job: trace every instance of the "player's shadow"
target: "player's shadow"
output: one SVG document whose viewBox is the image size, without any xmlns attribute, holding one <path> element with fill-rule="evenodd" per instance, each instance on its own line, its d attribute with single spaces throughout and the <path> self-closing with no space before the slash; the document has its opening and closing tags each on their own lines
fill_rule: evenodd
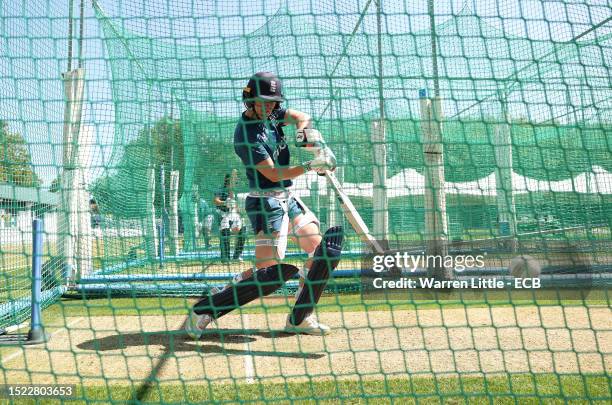
<svg viewBox="0 0 612 405">
<path fill-rule="evenodd" d="M 287 338 L 295 335 L 286 332 L 283 330 L 271 330 L 249 329 L 231 329 L 228 328 L 224 329 L 216 329 L 205 332 L 201 340 L 222 342 L 227 340 L 228 338 L 232 339 L 249 338 L 249 336 L 257 336 L 270 339 L 271 338 Z M 256 339 L 250 338 L 252 342 Z"/>
<path fill-rule="evenodd" d="M 81 350 L 100 351 L 125 350 L 131 347 L 154 346 L 163 346 L 166 352 L 176 352 L 217 353 L 231 355 L 240 355 L 282 357 L 305 359 L 318 359 L 324 357 L 324 354 L 274 351 L 247 350 L 225 347 L 224 344 L 232 344 L 251 343 L 257 340 L 254 336 L 269 338 L 289 337 L 293 335 L 280 331 L 272 331 L 229 329 L 222 329 L 205 333 L 199 343 L 193 340 L 184 331 L 169 331 L 131 333 L 112 335 L 85 341 L 77 345 Z"/>
</svg>

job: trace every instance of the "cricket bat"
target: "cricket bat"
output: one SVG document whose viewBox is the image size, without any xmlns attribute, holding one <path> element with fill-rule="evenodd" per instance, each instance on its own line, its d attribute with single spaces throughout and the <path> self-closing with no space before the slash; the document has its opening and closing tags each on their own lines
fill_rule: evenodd
<svg viewBox="0 0 612 405">
<path fill-rule="evenodd" d="M 372 248 L 373 252 L 379 254 L 384 254 L 384 250 L 380 243 L 371 235 L 369 229 L 347 195 L 344 191 L 340 183 L 333 173 L 329 171 L 325 171 L 325 175 L 335 192 L 340 203 L 341 208 L 345 216 L 355 231 L 360 237 L 362 241 Z"/>
</svg>

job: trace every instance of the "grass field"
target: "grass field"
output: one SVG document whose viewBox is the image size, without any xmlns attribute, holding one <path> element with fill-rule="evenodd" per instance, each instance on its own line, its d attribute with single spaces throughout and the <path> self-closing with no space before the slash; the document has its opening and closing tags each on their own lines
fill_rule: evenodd
<svg viewBox="0 0 612 405">
<path fill-rule="evenodd" d="M 44 323 L 52 336 L 47 345 L 22 349 L 13 347 L 0 349 L 1 382 L 73 383 L 79 386 L 77 398 L 105 402 L 194 402 L 215 401 L 260 403 L 274 399 L 284 403 L 403 403 L 542 403 L 608 403 L 611 397 L 610 378 L 612 371 L 612 313 L 607 298 L 586 304 L 578 302 L 535 302 L 526 299 L 509 302 L 388 302 L 364 301 L 358 294 L 325 295 L 317 309 L 320 318 L 334 328 L 334 334 L 324 337 L 293 336 L 282 332 L 282 326 L 292 298 L 274 297 L 250 305 L 223 318 L 216 329 L 210 329 L 200 342 L 192 342 L 180 329 L 193 299 L 171 298 L 131 298 L 63 299 L 43 312 Z"/>
<path fill-rule="evenodd" d="M 317 307 L 318 317 L 333 328 L 334 334 L 324 337 L 294 336 L 283 331 L 285 318 L 293 301 L 293 296 L 274 295 L 226 315 L 196 343 L 181 330 L 194 298 L 140 297 L 87 297 L 72 293 L 43 311 L 43 323 L 52 338 L 45 345 L 30 348 L 0 347 L 0 383 L 77 383 L 77 398 L 69 403 L 135 403 L 267 402 L 290 403 L 477 403 L 609 403 L 612 398 L 610 386 L 612 370 L 612 312 L 608 292 L 594 290 L 586 301 L 535 297 L 532 292 L 442 299 L 365 299 L 359 294 L 325 294 Z M 236 272 L 250 268 L 250 262 L 225 264 L 212 260 L 168 261 L 161 270 L 156 262 L 127 269 L 128 273 L 167 273 Z M 342 260 L 341 269 L 359 269 L 361 260 Z M 488 264 L 497 266 L 509 257 L 500 254 Z M 60 403 L 55 399 L 36 402 L 25 399 L 12 403 Z M 291 258 L 286 262 L 301 266 L 302 258 Z M 25 279 L 29 268 L 19 269 Z"/>
<path fill-rule="evenodd" d="M 457 404 L 467 403 L 476 404 L 491 402 L 498 404 L 540 404 L 590 403 L 597 404 L 608 404 L 611 396 L 610 379 L 607 375 L 560 376 L 553 374 L 537 374 L 533 375 L 515 375 L 500 377 L 482 377 L 440 378 L 434 379 L 426 377 L 392 378 L 377 380 L 319 382 L 304 384 L 289 383 L 271 384 L 224 384 L 219 385 L 204 383 L 198 386 L 177 384 L 157 387 L 127 387 L 122 385 L 90 386 L 78 390 L 71 404 L 84 404 L 93 401 L 107 402 L 114 401 L 122 403 L 137 400 L 146 403 L 198 403 L 210 401 L 219 402 L 247 402 L 251 404 L 265 404 L 266 400 L 281 404 L 334 404 L 340 402 L 347 404 L 379 403 L 436 404 L 442 403 Z M 14 404 L 48 403 L 60 403 L 57 399 L 37 402 L 33 400 L 16 400 Z M 357 392 L 360 398 L 354 398 Z"/>
</svg>

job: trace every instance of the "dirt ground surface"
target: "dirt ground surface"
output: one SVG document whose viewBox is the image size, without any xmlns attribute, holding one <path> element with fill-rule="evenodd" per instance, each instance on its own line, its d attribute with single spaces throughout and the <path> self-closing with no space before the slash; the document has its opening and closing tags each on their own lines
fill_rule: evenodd
<svg viewBox="0 0 612 405">
<path fill-rule="evenodd" d="M 169 383 L 200 383 L 204 380 L 221 383 L 252 382 L 264 378 L 268 382 L 370 378 L 386 376 L 480 374 L 533 372 L 538 373 L 612 373 L 612 310 L 608 307 L 497 307 L 320 313 L 319 319 L 333 328 L 333 334 L 324 337 L 300 336 L 284 333 L 285 314 L 241 314 L 237 311 L 224 317 L 197 343 L 181 331 L 185 316 L 111 316 L 67 318 L 65 328 L 56 330 L 46 345 L 4 351 L 0 361 L 0 384 L 33 383 L 136 384 L 150 378 Z"/>
</svg>

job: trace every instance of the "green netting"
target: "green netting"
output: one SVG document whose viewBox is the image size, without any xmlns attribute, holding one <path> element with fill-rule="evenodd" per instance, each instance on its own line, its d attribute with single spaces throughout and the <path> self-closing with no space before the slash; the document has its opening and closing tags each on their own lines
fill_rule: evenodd
<svg viewBox="0 0 612 405">
<path fill-rule="evenodd" d="M 62 85 L 58 75 L 58 67 L 53 48 L 53 39 L 49 34 L 53 25 L 53 20 L 45 18 L 40 13 L 21 17 L 17 10 L 12 10 L 10 5 L 2 4 L 0 28 L 0 52 L 2 59 L 0 70 L 0 86 L 3 90 L 0 107 L 0 329 L 21 323 L 30 317 L 31 292 L 32 234 L 32 219 L 36 217 L 45 218 L 48 225 L 44 241 L 43 255 L 44 269 L 42 306 L 46 307 L 54 303 L 63 292 L 56 281 L 61 278 L 62 268 L 59 262 L 53 258 L 58 253 L 58 234 L 67 230 L 56 221 L 56 215 L 52 212 L 58 204 L 58 196 L 40 187 L 48 180 L 59 173 L 61 166 L 53 155 L 55 147 L 61 143 L 61 109 L 57 110 L 57 104 L 62 104 L 61 91 Z M 56 33 L 59 38 L 66 37 L 66 32 L 58 27 Z M 32 41 L 31 36 L 39 38 Z"/>
<path fill-rule="evenodd" d="M 390 6 L 379 48 L 374 4 L 319 4 L 320 14 L 292 12 L 293 5 L 280 4 L 264 23 L 245 36 L 191 38 L 189 34 L 171 41 L 174 21 L 151 24 L 137 15 L 148 8 L 122 7 L 121 17 L 114 17 L 97 8 L 115 75 L 113 85 L 117 94 L 128 89 L 134 72 L 148 78 L 149 90 L 165 96 L 117 107 L 122 113 L 139 115 L 142 103 L 146 104 L 153 123 L 171 116 L 182 123 L 185 160 L 173 159 L 182 173 L 181 205 L 194 198 L 195 185 L 202 195 L 210 196 L 225 174 L 239 163 L 232 151 L 231 133 L 240 107 L 238 90 L 256 65 L 258 70 L 274 70 L 284 79 L 289 106 L 310 111 L 329 141 L 343 158 L 344 182 L 371 183 L 374 160 L 370 148 L 371 122 L 380 118 L 379 103 L 383 98 L 387 122 L 388 174 L 391 178 L 411 168 L 422 174 L 424 166 L 420 128 L 417 90 L 432 84 L 430 31 L 425 22 L 426 13 L 413 15 L 414 29 L 408 29 L 411 14 L 397 6 Z M 441 18 L 437 27 L 440 73 L 437 80 L 444 103 L 445 118 L 443 135 L 446 181 L 456 183 L 474 182 L 490 176 L 498 165 L 494 151 L 494 132 L 504 126 L 511 134 L 513 172 L 518 175 L 541 181 L 569 181 L 596 168 L 610 170 L 609 127 L 609 82 L 605 52 L 611 40 L 605 25 L 585 27 L 579 40 L 553 41 L 543 36 L 547 27 L 533 26 L 537 40 L 518 35 L 520 24 L 477 15 L 473 5 L 466 4 Z M 552 215 L 568 225 L 578 224 L 575 215 L 583 203 L 578 202 L 535 214 L 531 200 L 515 208 L 533 217 Z M 588 209 L 597 211 L 595 222 L 606 224 L 606 201 Z M 495 211 L 483 218 L 478 228 L 495 228 Z M 115 145 L 133 142 L 125 130 L 118 131 Z M 467 212 L 461 205 L 447 207 L 458 223 L 467 220 L 452 211 Z M 583 185 L 567 184 L 561 188 L 570 194 Z M 378 63 L 383 69 L 383 88 L 378 88 Z M 410 207 L 423 208 L 406 203 L 404 216 L 415 217 Z M 195 250 L 197 243 L 188 238 L 187 250 Z M 456 186 L 455 194 L 462 194 L 463 186 Z M 114 212 L 129 213 L 129 206 Z M 493 203 L 483 211 L 494 211 Z"/>
<path fill-rule="evenodd" d="M 610 307 L 612 203 L 612 10 L 606 0 L 493 1 L 282 0 L 224 1 L 165 0 L 133 1 L 16 0 L 0 3 L 0 234 L 0 331 L 31 318 L 31 219 L 45 219 L 42 278 L 43 325 L 51 335 L 48 345 L 25 350 L 0 346 L 0 384 L 74 383 L 81 401 L 162 403 L 239 402 L 610 402 Z M 237 168 L 236 198 L 241 208 L 249 191 L 242 163 L 234 151 L 233 133 L 244 107 L 240 92 L 256 71 L 273 71 L 282 79 L 286 107 L 308 113 L 338 159 L 336 175 L 373 235 L 401 251 L 424 252 L 441 241 L 452 255 L 483 255 L 484 266 L 471 272 L 450 271 L 455 280 L 502 280 L 508 288 L 401 289 L 389 295 L 372 294 L 367 285 L 373 265 L 360 236 L 350 225 L 327 178 L 310 173 L 297 177 L 293 190 L 319 219 L 322 230 L 341 224 L 346 230 L 343 257 L 314 312 L 333 329 L 330 336 L 294 335 L 283 330 L 299 284 L 296 276 L 267 298 L 234 311 L 209 326 L 201 341 L 191 341 L 183 330 L 196 297 L 201 298 L 254 265 L 255 237 L 249 228 L 241 261 L 223 257 L 222 216 L 213 202 L 227 175 Z M 540 263 L 542 290 L 516 287 L 512 263 L 523 254 Z M 293 165 L 313 158 L 311 154 L 292 145 L 294 127 L 286 128 Z M 292 243 L 283 262 L 301 267 L 308 256 Z M 433 272 L 423 265 L 406 279 L 423 280 Z M 433 110 L 438 99 L 442 110 L 438 120 Z M 233 253 L 239 237 L 233 234 L 230 245 Z"/>
</svg>

